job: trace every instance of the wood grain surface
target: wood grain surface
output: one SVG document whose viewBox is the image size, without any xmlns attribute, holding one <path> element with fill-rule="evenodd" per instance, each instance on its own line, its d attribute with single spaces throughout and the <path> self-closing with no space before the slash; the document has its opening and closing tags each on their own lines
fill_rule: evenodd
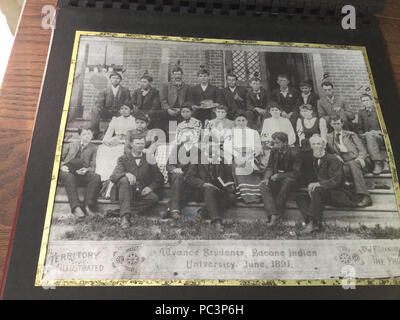
<svg viewBox="0 0 400 320">
<path fill-rule="evenodd" d="M 51 30 L 43 30 L 41 26 L 42 16 L 41 11 L 43 6 L 56 4 L 57 0 L 26 0 L 25 6 L 18 30 L 6 73 L 0 93 L 0 277 L 3 273 L 5 260 L 12 226 L 29 147 L 46 61 L 51 34 Z M 395 76 L 398 90 L 400 90 L 400 0 L 387 0 L 385 10 L 378 16 Z"/>
</svg>

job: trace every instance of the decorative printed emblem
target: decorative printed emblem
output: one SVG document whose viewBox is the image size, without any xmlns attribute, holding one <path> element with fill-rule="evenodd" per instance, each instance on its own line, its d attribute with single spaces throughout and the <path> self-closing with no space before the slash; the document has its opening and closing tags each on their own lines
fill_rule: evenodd
<svg viewBox="0 0 400 320">
<path fill-rule="evenodd" d="M 339 253 L 336 255 L 335 260 L 339 262 L 343 265 L 364 265 L 364 262 L 362 258 L 358 253 L 354 252 L 353 252 L 348 248 L 343 246 L 339 246 L 341 247 L 338 247 Z"/>
<path fill-rule="evenodd" d="M 132 273 L 136 273 L 138 272 L 138 268 L 140 265 L 145 259 L 145 258 L 140 256 L 138 253 L 139 246 L 134 246 L 136 247 L 132 247 L 125 249 L 121 249 L 117 251 L 114 251 L 113 255 L 113 259 L 112 266 L 115 268 L 121 268 L 121 267 L 128 271 Z"/>
</svg>

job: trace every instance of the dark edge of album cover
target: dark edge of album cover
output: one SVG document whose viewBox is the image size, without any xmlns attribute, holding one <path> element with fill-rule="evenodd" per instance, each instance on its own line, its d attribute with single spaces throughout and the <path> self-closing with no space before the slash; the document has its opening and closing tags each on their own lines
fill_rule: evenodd
<svg viewBox="0 0 400 320">
<path fill-rule="evenodd" d="M 123 11 L 114 13 L 99 9 L 82 9 L 64 8 L 59 11 L 57 24 L 52 43 L 33 134 L 22 194 L 19 203 L 18 218 L 16 222 L 9 259 L 6 263 L 6 273 L 3 284 L 3 299 L 10 299 L 91 299 L 116 299 L 157 299 L 174 298 L 195 299 L 202 298 L 253 299 L 299 297 L 316 297 L 315 288 L 307 287 L 181 287 L 177 288 L 167 287 L 79 287 L 69 288 L 61 287 L 54 290 L 45 290 L 34 285 L 49 189 L 62 109 L 68 78 L 72 50 L 76 30 L 174 36 L 291 42 L 366 46 L 377 91 L 397 164 L 400 140 L 396 127 L 398 98 L 393 76 L 381 34 L 376 23 L 358 25 L 358 30 L 344 31 L 339 23 L 307 22 L 296 21 L 296 29 L 290 20 L 268 20 L 245 17 L 231 17 L 178 15 L 166 13 L 130 12 Z M 340 297 L 347 293 L 347 298 L 400 298 L 396 287 L 376 287 L 360 287 L 354 292 L 345 292 L 339 287 L 318 287 L 318 297 Z"/>
</svg>

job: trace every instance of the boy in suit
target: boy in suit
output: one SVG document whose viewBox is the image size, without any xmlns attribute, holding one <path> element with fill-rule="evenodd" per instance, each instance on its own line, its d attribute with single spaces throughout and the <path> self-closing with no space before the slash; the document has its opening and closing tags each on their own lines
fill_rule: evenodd
<svg viewBox="0 0 400 320">
<path fill-rule="evenodd" d="M 140 88 L 134 90 L 131 100 L 129 102 L 133 109 L 133 115 L 139 111 L 149 116 L 151 120 L 150 128 L 158 128 L 162 129 L 163 125 L 162 120 L 163 119 L 162 114 L 159 91 L 150 85 L 153 81 L 153 79 L 146 71 L 143 75 L 140 80 Z"/>
<path fill-rule="evenodd" d="M 220 103 L 228 108 L 228 112 L 227 119 L 233 120 L 234 115 L 239 111 L 246 111 L 246 106 L 247 88 L 243 87 L 237 85 L 237 77 L 233 72 L 228 72 L 226 76 L 227 86 L 221 90 L 220 95 Z"/>
<path fill-rule="evenodd" d="M 351 121 L 353 121 L 355 117 L 354 113 L 350 111 L 344 100 L 340 97 L 334 95 L 334 89 L 333 83 L 328 81 L 324 81 L 321 85 L 325 95 L 319 99 L 317 104 L 318 114 L 319 117 L 323 117 L 329 125 L 332 117 L 337 115 L 342 119 L 344 126 L 344 130 L 351 130 L 352 126 Z M 331 127 L 329 127 L 329 131 L 333 131 Z"/>
<path fill-rule="evenodd" d="M 261 80 L 259 76 L 258 72 L 255 72 L 253 77 L 249 81 L 251 89 L 248 91 L 246 100 L 247 106 L 246 116 L 248 121 L 248 125 L 251 129 L 260 130 L 261 127 L 265 118 L 270 118 L 268 107 L 270 99 L 269 92 L 261 86 Z"/>
<path fill-rule="evenodd" d="M 390 173 L 389 163 L 384 141 L 377 114 L 372 98 L 369 94 L 363 94 L 360 98 L 363 107 L 358 114 L 358 121 L 357 130 L 359 135 L 365 142 L 369 154 L 374 165 L 373 174 L 378 175 L 381 173 Z"/>
<path fill-rule="evenodd" d="M 96 154 L 97 150 L 95 145 L 91 143 L 93 136 L 93 132 L 89 129 L 84 129 L 80 129 L 80 139 L 78 142 L 74 142 L 64 145 L 61 159 L 60 174 L 60 181 L 65 186 L 72 214 L 79 219 L 83 219 L 87 213 L 89 215 L 94 215 L 94 209 L 101 183 L 101 176 L 95 173 L 95 166 Z M 86 187 L 83 206 L 80 204 L 77 187 L 81 185 Z"/>
<path fill-rule="evenodd" d="M 120 107 L 125 104 L 130 100 L 130 91 L 126 88 L 120 85 L 122 80 L 122 76 L 118 73 L 114 72 L 109 75 L 110 82 L 109 86 L 105 89 L 99 92 L 94 106 L 91 111 L 91 122 L 90 127 L 92 131 L 95 138 L 99 138 L 98 137 L 100 130 L 99 126 L 100 122 L 100 119 L 110 119 L 114 116 L 118 116 L 119 114 Z"/>
<path fill-rule="evenodd" d="M 330 123 L 334 130 L 333 132 L 327 135 L 327 143 L 331 151 L 339 156 L 343 160 L 344 164 L 343 168 L 346 177 L 351 177 L 354 182 L 354 185 L 356 194 L 360 195 L 361 200 L 358 204 L 359 207 L 365 207 L 370 206 L 372 202 L 364 176 L 364 173 L 369 172 L 370 168 L 370 161 L 365 147 L 357 134 L 351 131 L 343 130 L 344 121 L 337 115 L 332 117 Z"/>
<path fill-rule="evenodd" d="M 220 155 L 220 147 L 219 143 L 205 142 L 202 148 L 201 163 L 197 164 L 190 164 L 185 175 L 185 182 L 197 192 L 201 193 L 204 199 L 208 214 L 211 219 L 211 223 L 217 232 L 224 232 L 222 221 L 222 215 L 223 211 L 235 202 L 234 185 L 232 174 L 232 169 L 230 166 L 223 163 L 218 159 L 218 155 Z"/>
<path fill-rule="evenodd" d="M 213 104 L 219 101 L 219 90 L 217 87 L 210 84 L 210 75 L 208 71 L 202 64 L 197 74 L 199 80 L 199 84 L 189 87 L 187 95 L 187 101 L 189 105 L 191 105 L 194 111 L 194 117 L 202 122 L 204 126 L 205 121 L 214 118 L 213 109 Z"/>
<path fill-rule="evenodd" d="M 307 80 L 299 83 L 300 93 L 297 98 L 297 100 L 295 104 L 294 114 L 296 119 L 300 118 L 300 112 L 299 107 L 303 105 L 310 105 L 312 106 L 313 114 L 314 116 L 318 117 L 318 109 L 317 105 L 319 98 L 318 94 L 314 93 L 312 89 L 313 89 L 312 83 L 311 80 Z"/>
<path fill-rule="evenodd" d="M 180 112 L 182 107 L 186 101 L 187 97 L 187 92 L 189 87 L 183 80 L 183 71 L 179 64 L 179 60 L 177 65 L 173 67 L 171 72 L 172 80 L 171 82 L 162 85 L 160 92 L 161 106 L 163 111 L 166 112 L 166 123 L 163 124 L 164 130 L 168 130 L 168 121 L 181 121 L 181 116 Z"/>
<path fill-rule="evenodd" d="M 149 163 L 143 150 L 145 147 L 145 138 L 142 134 L 130 135 L 131 152 L 125 150 L 125 154 L 118 159 L 118 163 L 111 176 L 110 179 L 118 188 L 118 196 L 120 205 L 121 227 L 125 230 L 131 226 L 131 217 L 133 213 L 138 214 L 142 214 L 157 204 L 159 200 L 157 192 L 163 185 L 164 179 L 157 165 Z"/>
<path fill-rule="evenodd" d="M 267 226 L 275 226 L 284 213 L 287 200 L 290 194 L 298 188 L 299 184 L 299 180 L 301 173 L 301 160 L 296 149 L 288 147 L 288 137 L 286 133 L 282 132 L 275 132 L 272 136 L 272 144 L 273 148 L 264 175 L 264 179 L 261 184 L 261 190 L 265 209 L 270 221 Z"/>
<path fill-rule="evenodd" d="M 282 111 L 282 117 L 286 118 L 290 120 L 295 129 L 295 122 L 297 118 L 295 120 L 295 109 L 297 100 L 299 96 L 297 90 L 289 86 L 290 82 L 287 74 L 281 74 L 277 76 L 277 83 L 280 87 L 273 90 L 271 96 L 271 100 L 276 102 L 280 107 Z"/>
</svg>

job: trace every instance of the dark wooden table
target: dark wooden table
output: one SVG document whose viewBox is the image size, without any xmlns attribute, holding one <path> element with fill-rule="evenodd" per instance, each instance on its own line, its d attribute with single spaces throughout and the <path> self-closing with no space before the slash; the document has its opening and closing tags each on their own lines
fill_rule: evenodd
<svg viewBox="0 0 400 320">
<path fill-rule="evenodd" d="M 57 0 L 27 0 L 16 36 L 14 45 L 7 70 L 0 93 L 0 275 L 2 275 L 12 226 L 24 171 L 38 102 L 51 34 L 51 30 L 43 30 L 41 26 L 42 16 L 41 11 L 43 6 L 56 4 Z M 382 30 L 387 44 L 387 48 L 393 68 L 398 89 L 400 89 L 400 0 L 387 0 L 386 8 L 379 18 Z"/>
</svg>

